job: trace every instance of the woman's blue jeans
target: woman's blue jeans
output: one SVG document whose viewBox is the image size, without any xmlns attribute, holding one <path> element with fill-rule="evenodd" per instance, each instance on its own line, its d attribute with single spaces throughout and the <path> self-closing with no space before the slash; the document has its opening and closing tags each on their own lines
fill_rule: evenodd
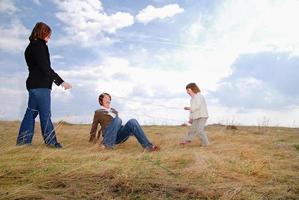
<svg viewBox="0 0 299 200">
<path fill-rule="evenodd" d="M 122 127 L 122 122 L 120 118 L 119 117 L 115 117 L 104 131 L 104 135 L 103 144 L 108 147 L 112 147 L 116 144 L 122 143 L 126 141 L 129 137 L 130 135 L 134 135 L 143 148 L 150 148 L 153 146 L 147 138 L 141 127 L 136 119 L 131 119 L 123 126 Z"/>
<path fill-rule="evenodd" d="M 20 127 L 19 133 L 16 144 L 18 145 L 27 144 L 31 144 L 34 133 L 35 119 L 39 113 L 42 136 L 45 143 L 50 145 L 53 144 L 57 144 L 57 140 L 54 128 L 51 119 L 51 90 L 46 88 L 39 88 L 37 89 L 33 89 L 29 90 L 29 95 L 28 106 Z"/>
</svg>

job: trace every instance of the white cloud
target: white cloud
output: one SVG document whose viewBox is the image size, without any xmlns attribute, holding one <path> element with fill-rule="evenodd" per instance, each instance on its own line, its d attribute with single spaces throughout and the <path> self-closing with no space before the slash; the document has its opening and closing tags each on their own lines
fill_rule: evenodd
<svg viewBox="0 0 299 200">
<path fill-rule="evenodd" d="M 4 26 L 4 23 L 0 25 L 0 50 L 7 52 L 14 53 L 23 50 L 27 42 L 27 38 L 29 33 L 29 31 L 21 22 L 16 16 L 10 16 L 10 15 L 14 15 L 19 9 L 15 6 L 14 1 L 7 0 L 4 0 L 0 1 L 0 13 L 8 14 L 10 17 L 10 19 Z"/>
<path fill-rule="evenodd" d="M 294 25 L 297 18 L 298 2 L 294 1 L 286 1 L 282 2 L 276 1 L 252 1 L 244 3 L 243 1 L 225 1 L 219 7 L 213 17 L 209 16 L 199 16 L 199 19 L 183 28 L 184 32 L 182 36 L 182 48 L 166 51 L 158 50 L 153 53 L 146 51 L 138 52 L 136 56 L 130 54 L 130 58 L 134 58 L 134 62 L 139 64 L 138 68 L 128 69 L 129 74 L 135 74 L 131 92 L 140 96 L 140 101 L 145 102 L 147 98 L 155 98 L 157 94 L 157 88 L 167 87 L 166 93 L 173 93 L 178 94 L 179 91 L 184 91 L 184 87 L 186 83 L 193 81 L 199 84 L 203 91 L 207 91 L 216 90 L 219 86 L 219 81 L 223 78 L 231 75 L 231 67 L 235 60 L 242 54 L 267 50 L 277 51 L 290 49 L 291 47 L 299 52 L 297 47 L 298 45 L 297 29 Z M 271 119 L 273 125 L 289 125 L 288 123 L 294 116 L 299 115 L 294 112 L 292 116 L 287 118 L 287 120 L 281 120 L 272 118 L 280 111 L 252 110 L 248 110 L 244 113 L 240 113 L 237 109 L 232 109 L 218 106 L 210 99 L 207 101 L 211 108 L 211 113 L 210 122 L 217 122 L 235 116 L 240 121 L 237 123 L 250 124 L 259 124 L 258 119 L 262 119 L 265 116 Z M 170 62 L 182 66 L 182 70 L 169 69 L 163 70 L 163 66 L 168 66 Z M 152 60 L 159 60 L 159 69 L 156 70 L 151 67 Z M 129 85 L 124 86 L 125 90 L 121 91 L 124 96 L 130 96 Z M 152 110 L 158 110 L 156 106 L 157 102 L 152 101 L 151 106 Z M 184 98 L 182 98 L 175 104 L 170 105 L 174 107 L 182 104 Z M 138 85 L 142 85 L 142 89 L 138 90 Z M 155 119 L 159 119 L 158 115 Z"/>
<path fill-rule="evenodd" d="M 9 0 L 1 0 L 0 3 L 0 13 L 2 12 L 10 14 L 14 14 L 18 9 L 15 6 L 13 1 Z"/>
<path fill-rule="evenodd" d="M 182 108 L 190 100 L 185 92 L 185 86 L 187 77 L 187 73 L 182 73 L 175 71 L 162 71 L 158 69 L 140 68 L 135 67 L 126 59 L 114 57 L 106 57 L 101 64 L 90 66 L 82 66 L 66 71 L 61 70 L 57 72 L 67 81 L 74 84 L 74 90 L 81 90 L 92 96 L 96 96 L 104 91 L 109 93 L 113 96 L 114 102 L 118 109 L 121 109 L 121 113 L 124 120 L 135 117 L 140 119 L 142 123 L 156 122 L 155 124 L 163 123 L 174 124 L 178 124 L 183 123 L 186 117 Z M 167 78 L 172 76 L 172 79 Z"/>
<path fill-rule="evenodd" d="M 69 0 L 59 1 L 54 1 L 57 6 L 59 10 L 56 14 L 57 18 L 61 21 L 66 25 L 65 30 L 67 32 L 68 36 L 70 42 L 75 42 L 79 41 L 82 46 L 88 46 L 86 47 L 97 45 L 100 43 L 108 43 L 112 41 L 104 35 L 107 33 L 113 34 L 118 30 L 130 26 L 134 23 L 134 19 L 132 15 L 128 13 L 122 12 L 118 12 L 109 16 L 104 10 L 100 1 L 96 0 L 80 1 L 75 1 Z"/>
<path fill-rule="evenodd" d="M 185 85 L 192 81 L 198 82 L 203 91 L 203 93 L 206 97 L 210 115 L 208 123 L 237 124 L 262 125 L 264 119 L 267 119 L 268 125 L 279 126 L 298 126 L 299 122 L 294 121 L 298 116 L 298 108 L 285 111 L 275 111 L 259 109 L 255 109 L 240 111 L 240 108 L 231 108 L 221 105 L 216 101 L 212 101 L 207 94 L 207 83 L 205 83 L 206 78 L 200 75 L 199 71 L 183 71 L 154 69 L 149 67 L 139 68 L 132 66 L 128 60 L 122 58 L 112 57 L 105 57 L 103 62 L 97 65 L 74 68 L 70 71 L 57 71 L 66 80 L 74 83 L 74 90 L 79 88 L 87 94 L 95 97 L 94 101 L 96 104 L 96 98 L 98 94 L 105 91 L 112 95 L 112 105 L 120 111 L 120 116 L 124 122 L 131 118 L 137 118 L 141 124 L 183 124 L 188 118 L 188 113 L 181 108 L 188 105 L 190 98 L 185 91 Z M 90 110 L 91 115 L 82 115 L 72 116 L 70 120 L 73 122 L 79 122 L 90 123 L 93 111 L 94 110 Z M 110 78 L 121 73 L 127 75 L 130 79 L 122 79 Z M 248 79 L 246 83 L 248 88 L 251 84 L 259 85 L 258 81 L 254 79 Z M 70 95 L 76 98 L 73 93 L 70 89 Z M 274 116 L 285 116 L 283 119 Z M 64 94 L 57 93 L 58 96 L 63 96 Z M 83 98 L 90 98 L 86 96 Z"/>
<path fill-rule="evenodd" d="M 51 55 L 51 60 L 59 60 L 64 58 L 62 55 L 56 54 L 55 55 Z"/>
<path fill-rule="evenodd" d="M 60 102 L 66 103 L 70 101 L 71 97 L 72 97 L 71 92 L 70 90 L 66 90 L 61 87 L 56 87 L 53 83 L 52 92 L 52 96 L 55 102 L 56 101 L 58 103 L 62 103 Z"/>
<path fill-rule="evenodd" d="M 254 53 L 265 51 L 280 52 L 288 51 L 293 55 L 299 55 L 299 38 L 298 40 L 299 29 L 296 25 L 296 21 L 299 17 L 299 2 L 294 0 L 282 1 L 234 1 L 228 0 L 221 3 L 213 15 L 209 17 L 204 16 L 200 16 L 198 21 L 188 24 L 184 29 L 182 40 L 188 43 L 198 44 L 200 46 L 194 49 L 186 48 L 181 49 L 176 53 L 182 57 L 173 56 L 176 58 L 180 58 L 182 63 L 186 63 L 193 69 L 204 67 L 206 77 L 199 80 L 206 82 L 210 77 L 215 87 L 208 87 L 209 90 L 216 90 L 221 84 L 217 84 L 222 78 L 227 77 L 231 74 L 231 68 L 233 63 L 241 54 Z M 226 120 L 231 117 L 235 116 L 238 122 L 242 124 L 258 124 L 257 119 L 265 117 L 270 119 L 272 125 L 284 125 L 289 126 L 298 114 L 292 109 L 285 109 L 288 111 L 274 111 L 262 109 L 258 110 L 248 109 L 243 113 L 233 107 L 227 108 L 211 101 L 210 105 L 212 117 L 216 121 Z M 236 81 L 236 86 L 241 87 L 240 91 L 235 90 L 231 91 L 223 91 L 230 99 L 232 94 L 239 97 L 243 94 L 245 86 Z M 269 103 L 274 100 L 271 91 L 266 92 Z M 240 103 L 241 105 L 250 100 L 247 96 Z M 273 116 L 284 116 L 283 119 L 278 119 Z M 292 115 L 287 114 L 292 111 Z M 288 99 L 285 95 L 283 98 Z M 252 82 L 250 84 L 252 89 Z"/>
<path fill-rule="evenodd" d="M 299 118 L 299 107 L 297 107 L 280 111 L 275 111 L 259 109 L 254 109 L 241 111 L 240 109 L 229 108 L 221 105 L 214 104 L 212 105 L 208 105 L 210 115 L 208 123 L 214 123 L 240 125 L 244 125 L 244 124 L 248 125 L 261 126 L 279 126 L 294 127 L 299 128 L 299 120 L 295 120 Z"/>
<path fill-rule="evenodd" d="M 28 43 L 28 39 L 30 31 L 17 19 L 14 19 L 10 25 L 8 26 L 0 26 L 0 36 L 1 34 L 0 41 L 0 49 L 3 51 L 15 53 L 16 52 L 23 51 L 24 49 L 26 44 Z"/>
<path fill-rule="evenodd" d="M 2 105 L 0 108 L 0 120 L 8 120 L 6 119 L 15 120 L 17 116 L 17 119 L 21 118 L 25 111 L 25 109 L 27 105 L 27 99 L 25 87 L 25 73 L 21 73 L 16 75 L 10 76 L 0 76 L 0 83 L 1 81 L 0 88 L 0 105 Z"/>
<path fill-rule="evenodd" d="M 198 35 L 204 35 L 205 39 L 200 41 L 205 45 L 209 45 L 209 49 L 222 49 L 223 52 L 231 52 L 236 55 L 249 52 L 253 53 L 263 51 L 294 51 L 298 52 L 299 46 L 299 41 L 298 37 L 299 29 L 296 25 L 299 14 L 297 11 L 299 8 L 299 2 L 295 0 L 281 1 L 260 1 L 256 0 L 244 2 L 245 1 L 233 1 L 229 0 L 222 2 L 213 16 L 204 28 L 198 31 Z M 198 21 L 190 26 L 202 25 Z M 188 36 L 195 35 L 191 31 Z"/>
<path fill-rule="evenodd" d="M 178 4 L 170 4 L 160 8 L 156 8 L 151 5 L 147 6 L 147 7 L 140 11 L 136 17 L 136 19 L 140 22 L 145 24 L 157 19 L 163 19 L 168 17 L 172 17 L 184 11 L 183 7 L 182 9 Z"/>
<path fill-rule="evenodd" d="M 1 99 L 0 101 L 1 105 L 5 105 L 6 106 L 1 106 L 0 111 L 0 120 L 15 120 L 16 118 L 20 119 L 25 112 L 25 107 L 26 109 L 27 103 L 26 95 L 25 91 L 19 90 L 14 89 L 0 88 L 0 93 Z M 18 99 L 18 101 L 15 100 Z"/>
<path fill-rule="evenodd" d="M 225 1 L 221 3 L 215 13 L 210 16 L 199 16 L 198 20 L 186 25 L 183 29 L 182 36 L 182 48 L 167 51 L 159 50 L 154 53 L 142 52 L 142 57 L 140 62 L 136 61 L 140 52 L 134 58 L 136 63 L 150 63 L 151 59 L 159 60 L 159 66 L 166 66 L 170 63 L 176 63 L 182 67 L 185 71 L 165 71 L 161 68 L 156 72 L 149 70 L 145 71 L 146 77 L 140 73 L 141 78 L 145 85 L 152 85 L 149 77 L 154 76 L 161 87 L 168 85 L 170 91 L 179 91 L 184 85 L 190 81 L 197 82 L 204 91 L 216 90 L 220 86 L 219 81 L 223 78 L 231 74 L 231 66 L 238 57 L 243 54 L 265 51 L 289 51 L 293 55 L 299 55 L 299 38 L 298 40 L 299 29 L 296 25 L 296 21 L 299 17 L 299 1 L 290 0 L 288 1 L 252 1 L 248 2 L 240 1 Z M 246 110 L 247 113 L 240 114 L 237 109 L 235 110 L 218 106 L 210 99 L 209 103 L 212 108 L 211 121 L 216 122 L 234 115 L 238 118 L 240 123 L 247 124 L 258 124 L 257 119 L 265 116 L 271 119 L 273 125 L 289 125 L 290 120 L 296 116 L 296 112 L 285 120 L 278 119 L 274 119 L 273 116 L 278 115 L 279 111 L 253 110 Z M 136 92 L 142 96 L 153 94 L 152 86 L 141 93 Z M 270 94 L 269 101 L 273 100 Z M 283 112 L 282 115 L 287 115 L 287 112 Z M 180 77 L 175 75 L 180 73 Z"/>
<path fill-rule="evenodd" d="M 40 0 L 33 0 L 33 2 L 37 5 L 41 5 Z"/>
<path fill-rule="evenodd" d="M 209 90 L 214 90 L 219 86 L 218 82 L 223 78 L 231 75 L 231 65 L 241 54 L 265 51 L 287 51 L 294 55 L 299 55 L 299 27 L 295 25 L 296 21 L 299 17 L 299 1 L 292 0 L 284 1 L 260 1 L 256 0 L 247 2 L 241 1 L 233 1 L 229 0 L 221 2 L 216 10 L 210 15 L 199 14 L 198 19 L 188 23 L 182 28 L 181 37 L 181 47 L 171 51 L 158 51 L 150 58 L 155 58 L 156 54 L 160 59 L 160 64 L 176 63 L 185 69 L 189 69 L 190 80 L 199 80 L 199 84 L 204 84 L 205 88 Z"/>
<path fill-rule="evenodd" d="M 199 40 L 201 36 L 201 34 L 204 30 L 203 31 L 204 27 L 202 23 L 201 18 L 199 18 L 197 22 L 194 23 L 187 27 L 185 28 L 187 29 L 185 33 L 186 34 L 188 34 L 188 38 L 185 38 L 191 42 L 193 42 L 195 40 Z"/>
</svg>

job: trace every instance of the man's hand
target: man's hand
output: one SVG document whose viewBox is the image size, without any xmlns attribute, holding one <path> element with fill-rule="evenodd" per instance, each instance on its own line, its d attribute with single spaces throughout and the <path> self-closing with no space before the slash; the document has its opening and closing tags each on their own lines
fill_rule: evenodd
<svg viewBox="0 0 299 200">
<path fill-rule="evenodd" d="M 72 88 L 72 85 L 66 82 L 64 82 L 60 85 L 66 90 Z"/>
</svg>

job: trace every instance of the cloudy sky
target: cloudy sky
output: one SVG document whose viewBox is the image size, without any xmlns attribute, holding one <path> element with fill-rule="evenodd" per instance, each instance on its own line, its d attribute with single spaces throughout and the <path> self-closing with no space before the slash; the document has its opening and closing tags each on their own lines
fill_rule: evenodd
<svg viewBox="0 0 299 200">
<path fill-rule="evenodd" d="M 190 98 L 186 93 L 185 86 L 190 82 L 196 82 L 206 98 L 210 115 L 209 124 L 213 123 L 251 125 L 299 126 L 299 29 L 298 25 L 299 13 L 299 0 L 147 0 L 26 0 L 0 0 L 0 120 L 21 120 L 25 112 L 28 95 L 24 84 L 28 74 L 23 52 L 26 47 L 30 33 L 36 22 L 42 21 L 50 25 L 53 31 L 51 39 L 48 44 L 51 56 L 52 68 L 66 81 L 74 86 L 67 92 L 53 84 L 52 97 L 52 116 L 54 121 L 63 120 L 76 123 L 90 123 L 94 112 L 98 107 L 97 98 L 102 91 L 112 94 L 112 104 L 119 112 L 124 122 L 130 118 L 136 118 L 143 124 L 182 124 L 188 119 L 188 113 L 182 109 L 189 104 Z"/>
</svg>

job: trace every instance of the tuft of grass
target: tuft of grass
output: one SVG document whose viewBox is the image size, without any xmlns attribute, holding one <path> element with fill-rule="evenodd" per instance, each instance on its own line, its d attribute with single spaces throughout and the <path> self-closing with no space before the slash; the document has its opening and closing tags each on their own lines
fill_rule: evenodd
<svg viewBox="0 0 299 200">
<path fill-rule="evenodd" d="M 295 144 L 294 146 L 296 150 L 299 150 L 299 144 Z"/>
</svg>

